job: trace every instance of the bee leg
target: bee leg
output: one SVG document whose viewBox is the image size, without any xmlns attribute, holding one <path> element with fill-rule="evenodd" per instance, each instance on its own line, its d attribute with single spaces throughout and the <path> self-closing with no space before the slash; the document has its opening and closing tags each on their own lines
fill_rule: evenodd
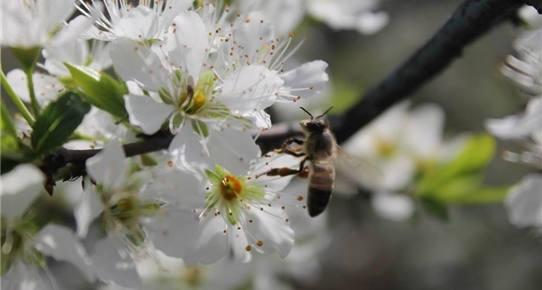
<svg viewBox="0 0 542 290">
<path fill-rule="evenodd" d="M 279 153 L 282 153 L 290 155 L 297 157 L 301 157 L 307 155 L 303 152 L 295 152 L 294 150 L 287 148 L 285 149 L 281 152 Z"/>
<path fill-rule="evenodd" d="M 258 175 L 255 177 L 257 178 L 264 175 L 271 176 L 281 176 L 281 177 L 298 174 L 302 173 L 305 169 L 304 163 L 309 159 L 306 158 L 301 161 L 299 169 L 293 169 L 286 167 L 277 168 L 273 168 L 268 171 Z"/>
<path fill-rule="evenodd" d="M 276 149 L 275 152 L 278 153 L 285 153 L 287 149 L 287 147 L 293 143 L 300 145 L 304 144 L 304 140 L 302 140 L 294 138 L 289 138 L 291 139 L 287 139 L 283 144 L 281 149 Z"/>
<path fill-rule="evenodd" d="M 307 168 L 306 166 L 302 172 L 298 174 L 298 177 L 303 178 L 308 178 L 308 177 L 310 173 L 308 166 Z"/>
</svg>

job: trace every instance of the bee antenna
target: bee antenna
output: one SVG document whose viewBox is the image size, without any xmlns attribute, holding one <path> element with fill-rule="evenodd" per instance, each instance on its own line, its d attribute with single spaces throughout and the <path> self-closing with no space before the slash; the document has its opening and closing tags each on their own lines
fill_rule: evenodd
<svg viewBox="0 0 542 290">
<path fill-rule="evenodd" d="M 300 107 L 303 111 L 307 113 L 311 118 L 312 121 L 314 118 L 312 114 L 304 108 L 302 107 Z"/>
<path fill-rule="evenodd" d="M 322 117 L 326 115 L 334 106 L 331 106 L 331 107 L 324 112 L 324 113 L 317 117 L 317 119 Z"/>
</svg>

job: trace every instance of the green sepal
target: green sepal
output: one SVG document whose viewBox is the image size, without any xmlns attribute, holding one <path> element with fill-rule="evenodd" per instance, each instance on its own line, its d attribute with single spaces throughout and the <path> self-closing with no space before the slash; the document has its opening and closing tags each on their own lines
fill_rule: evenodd
<svg viewBox="0 0 542 290">
<path fill-rule="evenodd" d="M 91 105 L 83 101 L 77 92 L 71 91 L 66 91 L 55 101 L 50 103 L 43 111 L 41 116 L 35 121 L 31 138 L 31 145 L 36 155 L 46 154 L 64 144 L 83 120 L 84 116 L 91 110 Z"/>
<path fill-rule="evenodd" d="M 204 122 L 197 120 L 191 120 L 191 123 L 193 131 L 197 133 L 199 135 L 205 138 L 207 138 L 209 135 L 209 130 L 207 126 Z"/>
<path fill-rule="evenodd" d="M 123 118 L 128 115 L 125 106 L 123 96 L 128 93 L 127 88 L 110 76 L 102 72 L 98 72 L 87 67 L 73 65 L 68 63 L 64 63 L 69 70 L 74 80 L 84 92 L 83 99 L 96 107 L 108 112 L 118 118 Z"/>
<path fill-rule="evenodd" d="M 215 172 L 205 169 L 205 174 L 209 180 L 213 185 L 218 185 L 221 181 L 223 177 Z"/>
<path fill-rule="evenodd" d="M 158 161 L 156 158 L 149 154 L 144 154 L 140 155 L 140 158 L 142 165 L 147 166 L 154 166 L 158 165 Z"/>
<path fill-rule="evenodd" d="M 14 56 L 20 61 L 23 71 L 27 72 L 28 71 L 32 71 L 34 68 L 35 64 L 39 57 L 42 49 L 43 48 L 38 46 L 36 47 L 24 48 L 20 48 L 12 47 L 11 50 Z"/>
</svg>

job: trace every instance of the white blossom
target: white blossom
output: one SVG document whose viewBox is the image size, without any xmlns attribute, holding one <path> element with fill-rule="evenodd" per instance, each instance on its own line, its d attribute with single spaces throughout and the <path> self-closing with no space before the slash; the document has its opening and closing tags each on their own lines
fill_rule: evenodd
<svg viewBox="0 0 542 290">
<path fill-rule="evenodd" d="M 337 30 L 352 29 L 363 34 L 373 34 L 381 30 L 388 22 L 388 15 L 384 12 L 373 12 L 379 1 L 377 0 L 364 0 L 360 1 L 346 0 L 337 1 L 327 0 L 309 0 L 307 3 L 308 12 L 314 17 L 323 21 L 332 28 Z"/>
<path fill-rule="evenodd" d="M 128 38 L 140 42 L 149 44 L 153 42 L 163 40 L 167 31 L 173 20 L 180 12 L 186 10 L 191 6 L 192 0 L 177 0 L 173 1 L 161 0 L 157 1 L 145 0 L 139 1 L 138 5 L 134 7 L 133 4 L 125 0 L 106 0 L 104 3 L 109 17 L 102 13 L 100 17 L 96 22 L 96 26 L 84 32 L 84 37 L 93 38 L 106 41 L 110 41 L 119 38 Z M 89 12 L 79 9 L 90 18 L 89 13 L 97 12 L 90 5 L 82 3 Z"/>
<path fill-rule="evenodd" d="M 42 229 L 38 229 L 32 215 L 27 213 L 28 209 L 42 191 L 44 179 L 43 173 L 32 165 L 25 164 L 18 166 L 8 173 L 1 176 L 1 190 L 2 244 L 2 288 L 11 289 L 55 289 L 56 282 L 46 265 L 46 255 L 60 261 L 67 261 L 76 266 L 84 275 L 87 280 L 91 282 L 95 279 L 92 269 L 92 263 L 82 245 L 75 238 L 71 230 L 63 226 L 51 224 L 47 224 Z M 49 281 L 42 281 L 39 272 L 42 268 L 48 276 Z"/>
<path fill-rule="evenodd" d="M 94 260 L 119 270 L 116 272 L 99 270 L 97 274 L 100 279 L 106 282 L 113 282 L 119 286 L 132 287 L 136 284 L 140 284 L 139 280 L 128 279 L 126 275 L 137 275 L 133 261 L 139 257 L 155 257 L 154 247 L 160 248 L 164 247 L 181 246 L 186 240 L 185 236 L 181 234 L 191 228 L 197 228 L 197 221 L 192 212 L 184 211 L 170 205 L 177 199 L 168 198 L 153 190 L 147 190 L 146 183 L 151 182 L 150 175 L 145 171 L 131 172 L 130 161 L 126 159 L 123 151 L 118 141 L 114 140 L 109 142 L 99 154 L 87 160 L 87 172 L 97 186 L 87 185 L 80 204 L 76 209 L 75 215 L 78 226 L 78 232 L 79 236 L 86 236 L 89 224 L 99 216 L 108 236 L 92 256 Z M 158 238 L 155 234 L 156 229 L 171 225 L 183 225 L 187 228 L 176 228 L 171 230 L 171 235 L 167 234 L 162 229 Z M 183 186 L 189 191 L 191 183 L 193 187 L 200 184 L 192 180 Z M 115 256 L 110 254 L 112 248 L 116 248 L 118 252 Z M 179 223 L 180 219 L 185 222 Z M 126 265 L 121 267 L 116 265 Z"/>
<path fill-rule="evenodd" d="M 242 12 L 256 10 L 260 11 L 277 26 L 277 32 L 279 36 L 283 36 L 295 30 L 301 22 L 306 14 L 323 22 L 335 30 L 355 30 L 360 33 L 365 34 L 373 34 L 378 32 L 388 23 L 389 19 L 387 13 L 374 11 L 378 6 L 380 0 L 342 0 L 338 1 L 328 0 L 288 0 L 262 1 L 245 0 L 236 2 Z"/>
<path fill-rule="evenodd" d="M 354 135 L 344 144 L 344 148 L 351 154 L 362 157 L 380 167 L 384 176 L 380 185 L 380 189 L 376 194 L 372 201 L 375 211 L 392 220 L 403 220 L 410 217 L 414 212 L 414 204 L 411 198 L 405 194 L 413 184 L 418 174 L 432 170 L 437 165 L 447 161 L 456 156 L 466 140 L 465 136 L 459 136 L 449 140 L 443 140 L 444 113 L 441 108 L 435 105 L 421 105 L 409 112 L 409 103 L 404 102 L 393 107 L 383 114 L 369 125 Z"/>
<path fill-rule="evenodd" d="M 218 164 L 227 164 L 225 159 L 221 161 L 216 159 L 214 168 L 206 169 L 204 173 L 200 171 L 188 172 L 178 167 L 170 160 L 160 173 L 154 178 L 155 182 L 148 188 L 165 196 L 175 196 L 179 199 L 177 205 L 192 212 L 199 218 L 199 226 L 197 230 L 183 232 L 184 237 L 190 237 L 193 241 L 182 246 L 176 246 L 169 249 L 161 248 L 168 255 L 182 258 L 188 265 L 216 263 L 230 252 L 237 260 L 246 262 L 250 260 L 252 251 L 268 254 L 276 252 L 282 257 L 286 257 L 293 246 L 293 232 L 289 225 L 290 220 L 285 213 L 285 208 L 301 201 L 281 194 L 281 190 L 289 183 L 289 178 L 281 178 L 257 177 L 257 175 L 265 172 L 273 166 L 294 166 L 300 162 L 290 156 L 277 157 L 265 157 L 252 165 L 248 171 L 240 167 L 233 172 Z M 188 181 L 196 178 L 208 184 L 199 188 L 186 188 Z M 211 157 L 220 158 L 220 154 L 211 154 Z M 183 221 L 179 221 L 177 226 L 182 227 Z"/>
<path fill-rule="evenodd" d="M 533 226 L 539 230 L 542 229 L 542 176 L 538 174 L 529 174 L 522 181 L 511 190 L 507 197 L 505 202 L 510 222 L 516 226 L 521 227 Z"/>
</svg>

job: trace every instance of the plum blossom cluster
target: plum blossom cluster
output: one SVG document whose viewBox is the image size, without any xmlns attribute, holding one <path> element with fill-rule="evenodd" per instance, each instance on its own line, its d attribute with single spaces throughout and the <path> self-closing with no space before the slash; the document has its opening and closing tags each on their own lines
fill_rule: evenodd
<svg viewBox="0 0 542 290">
<path fill-rule="evenodd" d="M 51 182 L 33 165 L 20 165 L 2 177 L 2 286 L 11 289 L 58 289 L 57 281 L 46 266 L 46 256 L 75 264 L 90 282 L 97 280 L 109 285 L 138 289 L 144 287 L 136 264 L 145 260 L 153 261 L 160 269 L 164 255 L 182 260 L 182 264 L 193 268 L 227 259 L 248 263 L 254 254 L 276 254 L 284 259 L 294 249 L 294 231 L 291 226 L 299 211 L 304 213 L 304 197 L 284 190 L 291 178 L 266 177 L 264 173 L 275 167 L 296 167 L 300 161 L 292 156 L 262 154 L 252 135 L 273 125 L 265 110 L 277 102 L 293 104 L 302 99 L 310 98 L 321 91 L 328 79 L 325 61 L 312 61 L 286 71 L 285 64 L 295 50 L 290 44 L 297 41 L 293 35 L 276 34 L 273 24 L 261 11 L 253 10 L 242 13 L 232 10 L 222 2 L 210 3 L 203 1 L 141 1 L 135 6 L 126 1 L 78 2 L 73 0 L 43 1 L 2 1 L 2 46 L 10 47 L 23 66 L 1 77 L 22 116 L 13 123 L 13 130 L 24 142 L 42 146 L 48 139 L 38 140 L 37 124 L 51 115 L 68 94 L 76 93 L 91 104 L 65 148 L 80 149 L 101 148 L 100 152 L 87 160 L 83 170 L 83 190 L 73 212 L 76 222 L 76 231 L 41 220 L 31 206 L 38 196 L 42 184 Z M 161 135 L 172 136 L 167 150 L 129 158 L 121 145 Z M 98 229 L 99 240 L 86 250 L 80 242 L 89 236 L 92 229 Z M 70 16 L 77 10 L 82 14 L 70 20 Z M 56 132 L 54 122 L 47 132 Z M 29 104 L 33 112 L 28 111 L 24 103 Z M 73 98 L 67 105 L 77 105 Z"/>
<path fill-rule="evenodd" d="M 507 151 L 503 154 L 503 158 L 509 161 L 521 163 L 538 171 L 542 170 L 542 45 L 542 17 L 531 7 L 525 7 L 520 10 L 520 14 L 529 26 L 514 43 L 516 54 L 507 56 L 501 71 L 506 76 L 521 90 L 522 94 L 528 98 L 524 112 L 499 119 L 489 119 L 486 123 L 487 129 L 498 138 L 515 141 L 521 144 L 524 149 L 519 152 L 513 152 Z M 540 190 L 542 186 L 542 175 L 535 173 L 528 175 L 517 185 L 511 190 L 507 197 L 506 202 L 510 222 L 519 227 L 534 227 L 539 231 L 542 227 L 542 194 Z"/>
<path fill-rule="evenodd" d="M 376 212 L 385 218 L 396 221 L 401 221 L 412 217 L 416 209 L 413 189 L 415 184 L 420 177 L 429 173 L 456 157 L 467 141 L 467 135 L 459 135 L 452 138 L 444 138 L 444 131 L 445 113 L 440 106 L 433 104 L 424 104 L 411 109 L 409 102 L 404 102 L 395 106 L 380 116 L 371 124 L 355 134 L 344 144 L 344 148 L 353 155 L 362 157 L 376 165 L 382 172 L 382 178 L 377 186 L 372 200 L 372 204 Z M 367 184 L 366 180 L 359 180 L 365 174 L 355 174 L 357 181 Z M 352 183 L 344 180 L 344 184 Z"/>
</svg>

